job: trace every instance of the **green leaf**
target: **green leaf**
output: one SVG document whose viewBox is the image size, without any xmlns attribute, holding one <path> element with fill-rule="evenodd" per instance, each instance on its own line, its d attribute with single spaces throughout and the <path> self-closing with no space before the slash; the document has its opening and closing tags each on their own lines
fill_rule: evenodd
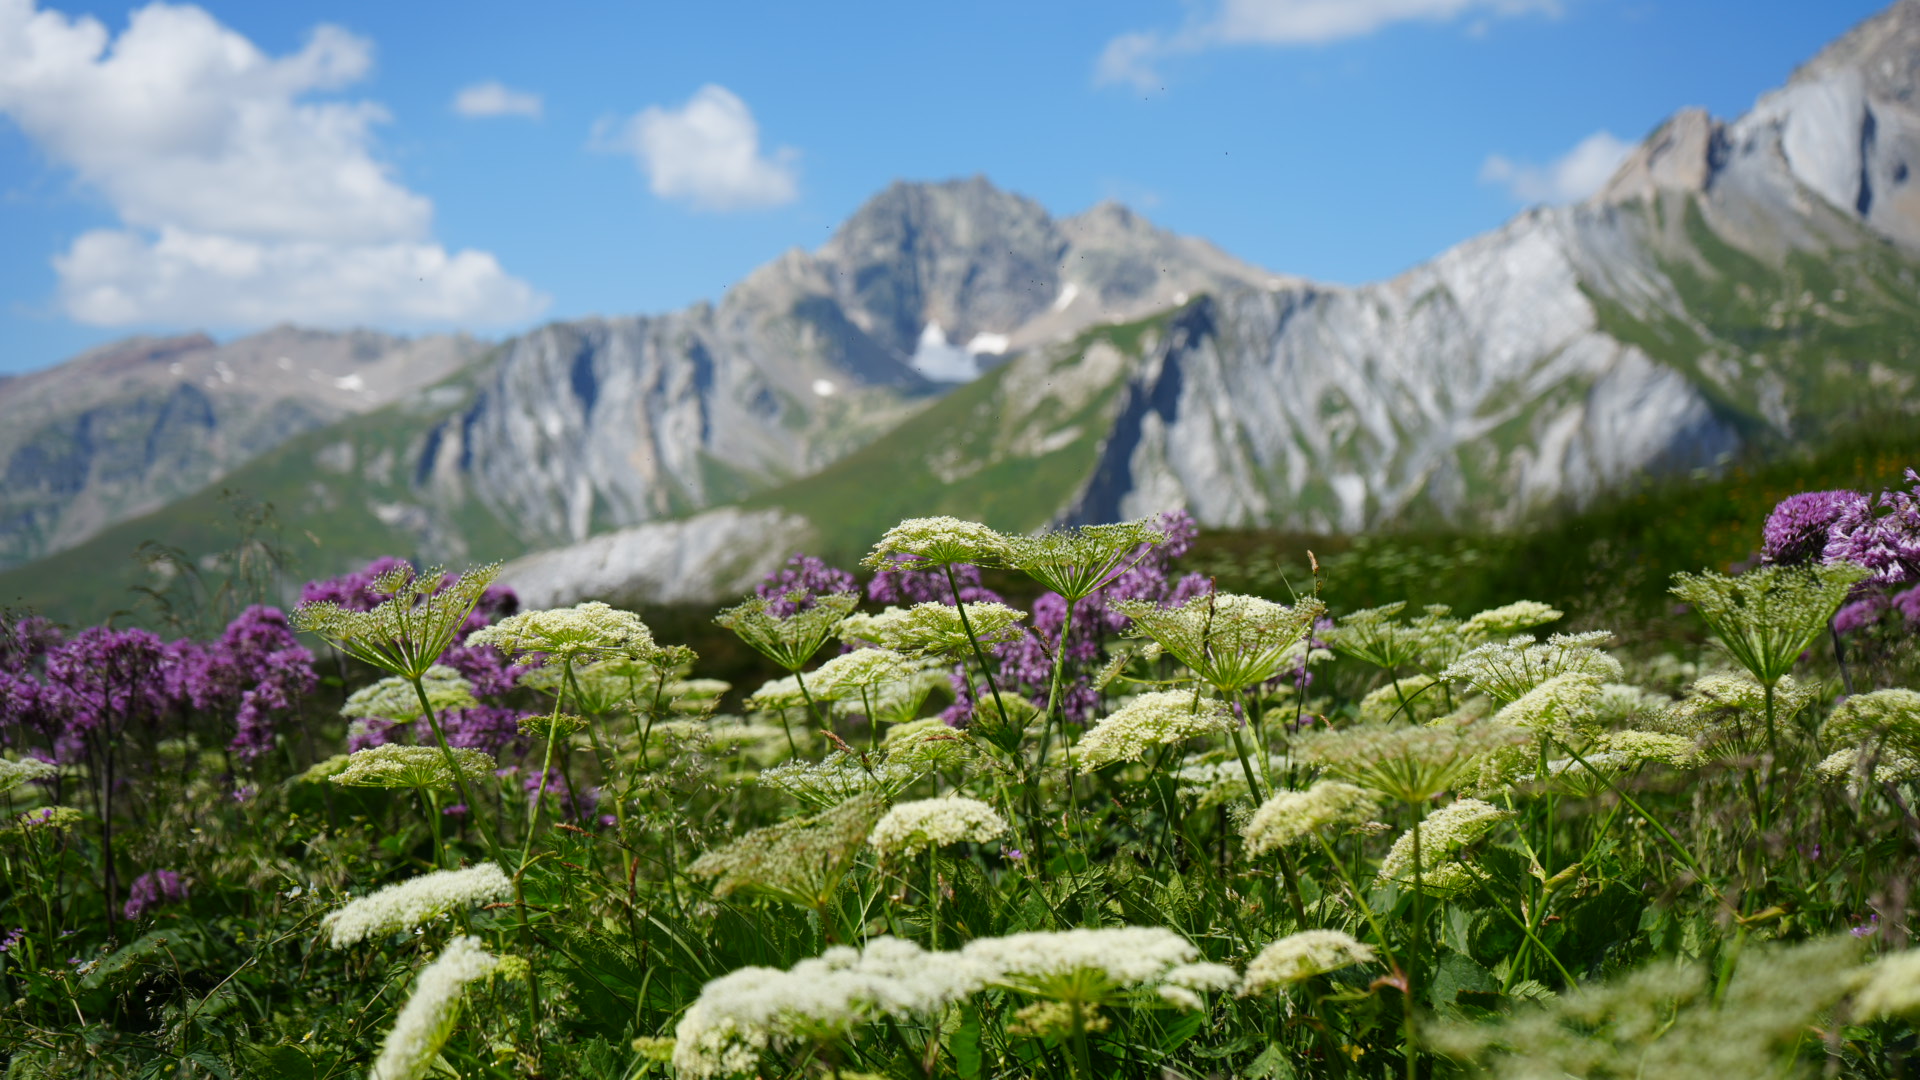
<svg viewBox="0 0 1920 1080">
<path fill-rule="evenodd" d="M 264 1080 L 313 1080 L 317 1073 L 311 1060 L 303 1050 L 294 1045 L 280 1045 L 269 1047 L 250 1047 L 243 1050 L 243 1058 L 247 1061 L 249 1074 Z"/>
<path fill-rule="evenodd" d="M 1277 1043 L 1270 1043 L 1245 1069 L 1243 1075 L 1251 1080 L 1294 1080 L 1296 1074 L 1288 1057 Z"/>
<path fill-rule="evenodd" d="M 954 1057 L 956 1074 L 964 1078 L 978 1078 L 982 1073 L 981 1032 L 979 1013 L 975 1008 L 966 1008 L 961 1025 L 951 1038 L 948 1048 Z"/>
</svg>

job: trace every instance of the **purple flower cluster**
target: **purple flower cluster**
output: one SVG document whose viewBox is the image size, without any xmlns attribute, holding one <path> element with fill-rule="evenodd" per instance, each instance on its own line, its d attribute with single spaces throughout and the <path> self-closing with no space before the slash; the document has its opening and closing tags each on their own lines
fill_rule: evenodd
<svg viewBox="0 0 1920 1080">
<path fill-rule="evenodd" d="M 135 879 L 130 888 L 123 910 L 126 920 L 137 920 L 152 909 L 182 903 L 188 899 L 189 891 L 185 883 L 175 871 L 161 869 L 150 871 Z"/>
<path fill-rule="evenodd" d="M 1913 487 L 1911 491 L 1887 490 L 1871 503 L 1865 496 L 1857 495 L 1842 507 L 1831 527 L 1822 553 L 1826 562 L 1851 561 L 1867 568 L 1873 575 L 1870 582 L 1883 585 L 1897 585 L 1920 580 L 1920 472 L 1909 468 L 1904 476 Z"/>
<path fill-rule="evenodd" d="M 1805 492 L 1784 498 L 1769 515 L 1762 532 L 1762 561 L 1776 565 L 1851 562 L 1865 567 L 1872 575 L 1834 617 L 1835 630 L 1845 635 L 1875 625 L 1889 612 L 1898 612 L 1909 628 L 1920 628 L 1920 472 L 1909 468 L 1904 475 L 1912 490 L 1885 490 L 1875 497 L 1852 491 Z M 1889 591 L 1903 585 L 1912 586 L 1901 592 Z"/>
<path fill-rule="evenodd" d="M 773 616 L 785 618 L 814 606 L 817 596 L 855 591 L 858 585 L 853 574 L 829 565 L 817 557 L 796 553 L 779 569 L 769 574 L 756 588 L 756 594 L 768 602 L 766 611 Z"/>
<path fill-rule="evenodd" d="M 1837 490 L 1798 493 L 1782 500 L 1769 515 L 1763 527 L 1761 559 L 1768 564 L 1795 566 L 1821 560 L 1835 525 L 1854 504 L 1865 504 L 1866 497 L 1854 491 Z"/>
<path fill-rule="evenodd" d="M 204 645 L 183 639 L 169 645 L 171 695 L 203 711 L 232 712 L 236 731 L 228 747 L 243 761 L 254 761 L 273 750 L 276 718 L 293 710 L 301 696 L 311 692 L 317 683 L 312 653 L 298 642 L 283 611 L 254 604 L 231 623 L 217 641 Z"/>
</svg>

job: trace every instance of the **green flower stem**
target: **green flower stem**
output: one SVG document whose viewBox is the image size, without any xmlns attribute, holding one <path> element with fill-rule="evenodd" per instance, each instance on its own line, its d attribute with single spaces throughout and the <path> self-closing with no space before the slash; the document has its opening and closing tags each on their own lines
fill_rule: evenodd
<svg viewBox="0 0 1920 1080">
<path fill-rule="evenodd" d="M 615 784 L 614 761 L 605 749 L 598 735 L 597 725 L 592 717 L 582 712 L 596 756 L 600 763 L 606 787 L 612 788 Z M 624 804 L 626 800 L 623 792 L 616 789 L 614 793 L 614 806 L 618 831 L 623 844 L 627 836 Z M 563 663 L 565 684 L 572 687 L 577 708 L 581 706 L 582 696 L 573 672 L 572 660 L 568 658 Z M 556 709 L 560 702 L 556 697 Z"/>
<path fill-rule="evenodd" d="M 1010 731 L 1012 726 L 993 675 L 961 601 L 955 575 L 950 562 L 944 568 L 954 604 L 975 659 L 986 681 L 1003 728 Z M 1034 850 L 1035 867 L 1044 875 L 1046 871 L 1045 845 L 1038 805 L 1038 781 L 1035 768 L 1028 768 L 1027 782 L 1028 826 Z"/>
<path fill-rule="evenodd" d="M 462 801 L 469 809 L 469 813 L 474 820 L 476 829 L 486 844 L 493 861 L 503 865 L 496 838 L 479 820 L 479 805 L 472 797 L 458 763 L 444 734 L 435 712 L 424 689 L 422 677 L 412 676 L 408 679 L 415 690 L 432 733 L 450 771 Z"/>
<path fill-rule="evenodd" d="M 1652 826 L 1664 838 L 1681 861 L 1702 885 L 1724 906 L 1726 902 L 1723 892 L 1707 877 L 1694 856 L 1663 824 L 1616 784 L 1611 778 L 1595 769 L 1571 746 L 1567 746 L 1568 753 L 1580 764 L 1591 772 L 1602 777 L 1610 790 Z"/>
<path fill-rule="evenodd" d="M 1530 921 L 1513 912 L 1496 894 L 1493 898 L 1501 911 L 1520 928 L 1527 938 L 1541 953 L 1545 955 L 1566 981 L 1566 987 L 1571 988 L 1577 985 L 1577 979 L 1558 959 L 1549 947 L 1537 937 Z"/>
<path fill-rule="evenodd" d="M 931 951 L 937 951 L 939 947 L 939 895 L 937 867 L 938 863 L 938 849 L 930 846 L 928 854 L 928 900 L 930 907 L 930 928 L 929 947 Z"/>
<path fill-rule="evenodd" d="M 437 794 L 431 789 L 422 789 L 421 793 L 425 803 L 433 842 L 434 856 L 434 868 L 437 870 L 445 867 L 444 850 L 442 831 L 441 814 Z"/>
<path fill-rule="evenodd" d="M 1077 598 L 1069 598 L 1066 602 L 1065 618 L 1059 642 L 1054 650 L 1054 660 L 1039 759 L 1040 766 L 1044 767 L 1051 741 L 1056 710 L 1060 711 L 1060 736 L 1064 747 L 1068 743 L 1063 710 L 1059 710 L 1059 695 L 1067 643 L 1072 629 Z"/>
<path fill-rule="evenodd" d="M 1400 968 L 1400 964 L 1394 954 L 1385 930 L 1376 913 L 1368 902 L 1364 893 L 1358 886 L 1334 846 L 1316 829 L 1313 834 L 1358 905 L 1364 917 L 1371 927 L 1382 950 L 1393 967 Z"/>
<path fill-rule="evenodd" d="M 1307 926 L 1307 919 L 1299 887 L 1297 873 L 1284 847 L 1277 849 L 1283 879 L 1291 909 L 1298 927 L 1304 930 Z"/>
<path fill-rule="evenodd" d="M 1253 767 L 1238 728 L 1231 735 L 1235 751 L 1250 787 L 1250 792 L 1256 806 L 1265 801 L 1268 793 L 1264 790 Z"/>
<path fill-rule="evenodd" d="M 809 715 L 815 724 L 823 730 L 828 730 L 829 726 L 807 687 L 803 675 L 800 670 L 796 668 L 793 673 L 807 707 Z M 789 734 L 789 741 L 792 741 Z"/>
<path fill-rule="evenodd" d="M 1409 963 L 1405 973 L 1404 1014 L 1404 1051 L 1407 1080 L 1417 1080 L 1416 1023 L 1417 990 L 1423 951 L 1426 910 L 1423 875 L 1421 837 L 1421 824 L 1426 812 L 1426 802 L 1415 803 L 1412 830 L 1412 862 L 1414 882 L 1414 912 Z"/>
<path fill-rule="evenodd" d="M 1072 1022 L 1072 1038 L 1075 1049 L 1076 1074 L 1082 1080 L 1094 1080 L 1095 1075 L 1092 1068 L 1086 1030 L 1086 1019 L 1082 1003 L 1077 998 L 1069 1002 Z"/>
</svg>

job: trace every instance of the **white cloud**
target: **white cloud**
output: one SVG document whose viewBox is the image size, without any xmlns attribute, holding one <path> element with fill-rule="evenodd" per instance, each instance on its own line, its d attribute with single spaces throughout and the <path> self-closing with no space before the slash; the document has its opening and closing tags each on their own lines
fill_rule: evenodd
<svg viewBox="0 0 1920 1080">
<path fill-rule="evenodd" d="M 540 117 L 544 109 L 541 95 L 512 89 L 497 81 L 486 81 L 465 87 L 456 95 L 452 107 L 459 115 L 471 118 L 510 116 Z"/>
<path fill-rule="evenodd" d="M 746 103 L 723 86 L 711 84 L 701 87 L 684 106 L 674 110 L 653 105 L 595 138 L 600 147 L 632 154 L 649 179 L 651 192 L 663 198 L 684 201 L 703 210 L 725 211 L 772 207 L 797 199 L 797 150 L 783 147 L 768 157 L 761 152 L 758 126 Z"/>
<path fill-rule="evenodd" d="M 1589 135 L 1562 156 L 1544 165 L 1515 161 L 1498 154 L 1489 155 L 1481 167 L 1480 181 L 1505 187 L 1514 199 L 1527 203 L 1568 203 L 1585 199 L 1601 189 L 1637 145 L 1600 130 Z"/>
<path fill-rule="evenodd" d="M 82 322 L 234 325 L 281 320 L 333 324 L 397 319 L 407 309 L 421 313 L 409 321 L 512 322 L 535 315 L 546 302 L 483 252 L 450 253 L 431 240 L 432 201 L 399 183 L 372 153 L 372 129 L 388 115 L 374 102 L 306 101 L 307 94 L 350 86 L 372 68 L 372 44 L 337 27 L 317 27 L 302 50 L 273 58 L 199 8 L 154 3 L 133 12 L 127 29 L 115 39 L 98 19 L 37 10 L 35 0 L 0 0 L 0 108 L 50 157 L 107 200 L 124 227 L 86 233 L 54 261 L 68 315 Z"/>
<path fill-rule="evenodd" d="M 1484 33 L 1486 18 L 1537 13 L 1559 14 L 1560 0 L 1220 0 L 1218 9 L 1191 17 L 1182 28 L 1171 33 L 1136 30 L 1111 39 L 1096 62 L 1095 79 L 1098 84 L 1127 83 L 1144 90 L 1164 84 L 1156 64 L 1165 57 L 1189 54 L 1220 46 L 1245 44 L 1276 46 L 1316 45 L 1368 35 L 1395 23 L 1414 21 L 1438 23 L 1476 17 L 1468 29 Z"/>
</svg>

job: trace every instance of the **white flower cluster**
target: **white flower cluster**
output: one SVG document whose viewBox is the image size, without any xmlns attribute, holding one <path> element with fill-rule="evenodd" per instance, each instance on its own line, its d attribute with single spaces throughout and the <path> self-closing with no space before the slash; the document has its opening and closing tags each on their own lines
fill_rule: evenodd
<svg viewBox="0 0 1920 1080">
<path fill-rule="evenodd" d="M 456 1024 L 466 984 L 488 977 L 500 966 L 500 960 L 486 951 L 475 937 L 464 936 L 453 939 L 436 959 L 419 973 L 410 997 L 386 1037 L 379 1056 L 369 1073 L 370 1080 L 419 1080 L 427 1075 Z"/>
<path fill-rule="evenodd" d="M 1730 727 L 1764 723 L 1765 688 L 1747 675 L 1712 674 L 1700 678 L 1689 686 L 1685 697 L 1669 706 L 1662 718 L 1664 725 L 1680 733 L 1698 735 L 1719 733 Z M 1813 700 L 1812 690 L 1799 684 L 1791 675 L 1785 675 L 1775 685 L 1775 710 L 1779 718 L 1792 717 Z"/>
<path fill-rule="evenodd" d="M 419 695 L 410 681 L 397 676 L 389 676 L 360 689 L 349 697 L 339 713 L 347 719 L 379 719 L 410 724 L 423 716 Z M 447 710 L 471 708 L 477 704 L 467 678 L 455 669 L 436 663 L 423 674 L 421 682 L 429 703 L 437 714 Z"/>
<path fill-rule="evenodd" d="M 1374 949 L 1341 931 L 1325 929 L 1310 929 L 1276 940 L 1268 945 L 1249 963 L 1240 993 L 1246 996 L 1284 988 L 1346 967 L 1375 962 Z"/>
<path fill-rule="evenodd" d="M 1546 679 L 1503 707 L 1494 715 L 1497 721 L 1523 728 L 1538 735 L 1551 735 L 1565 741 L 1591 731 L 1597 718 L 1597 704 L 1602 693 L 1603 681 L 1598 675 L 1585 671 L 1569 671 Z"/>
<path fill-rule="evenodd" d="M 1816 774 L 1824 781 L 1831 783 L 1846 783 L 1858 790 L 1869 762 L 1872 761 L 1872 781 L 1880 784 L 1897 783 L 1920 778 L 1920 761 L 1899 751 L 1884 747 L 1875 752 L 1856 747 L 1844 747 L 1834 751 L 1815 766 Z"/>
<path fill-rule="evenodd" d="M 1920 693 L 1907 689 L 1885 689 L 1849 697 L 1835 708 L 1824 727 L 1824 735 L 1831 740 L 1852 742 L 1862 746 L 1879 742 L 1908 756 L 1920 756 Z"/>
<path fill-rule="evenodd" d="M 1483 640 L 1512 635 L 1562 618 L 1565 613 L 1548 605 L 1534 601 L 1523 600 L 1477 613 L 1464 621 L 1459 628 L 1462 636 L 1471 640 Z"/>
<path fill-rule="evenodd" d="M 922 755 L 886 753 L 851 753 L 836 750 L 819 762 L 791 760 L 760 771 L 757 781 L 761 785 L 787 794 L 807 805 L 822 808 L 831 807 L 861 793 L 873 792 L 890 799 L 937 767 Z"/>
<path fill-rule="evenodd" d="M 558 658 L 588 658 L 621 656 L 644 658 L 657 651 L 650 630 L 638 616 L 596 600 L 570 607 L 517 613 L 473 632 L 466 641 L 469 646 L 491 645 L 508 654 L 535 652 Z"/>
<path fill-rule="evenodd" d="M 1859 975 L 1860 988 L 1853 998 L 1852 1018 L 1857 1024 L 1878 1018 L 1920 1015 L 1920 949 L 1910 949 L 1880 959 L 1863 969 Z"/>
<path fill-rule="evenodd" d="M 845 699 L 856 702 L 861 700 L 863 691 L 870 700 L 877 689 L 887 684 L 904 681 L 914 673 L 907 658 L 887 648 L 865 648 L 835 656 L 808 675 L 810 691 L 817 700 L 831 701 Z"/>
<path fill-rule="evenodd" d="M 1195 597 L 1177 608 L 1163 608 L 1153 601 L 1135 600 L 1116 604 L 1113 610 L 1134 621 L 1136 628 L 1164 648 L 1202 680 L 1224 693 L 1244 689 L 1269 680 L 1290 664 L 1299 662 L 1305 632 L 1325 610 L 1318 600 L 1305 597 L 1292 608 L 1253 596 L 1210 593 Z"/>
<path fill-rule="evenodd" d="M 23 758 L 18 760 L 0 759 L 0 793 L 8 792 L 28 782 L 53 777 L 58 772 L 55 767 L 37 759 Z"/>
<path fill-rule="evenodd" d="M 819 957 L 800 961 L 789 971 L 760 967 L 742 968 L 708 982 L 676 1027 L 672 1063 L 679 1075 L 705 1078 L 752 1073 L 765 1050 L 782 1046 L 790 1040 L 843 1033 L 865 1022 L 930 1014 L 983 988 L 991 971 L 948 953 L 929 953 L 913 943 L 881 936 L 860 949 L 833 947 Z"/>
<path fill-rule="evenodd" d="M 938 847 L 961 842 L 983 843 L 1004 835 L 1009 825 L 988 803 L 956 795 L 946 797 L 900 803 L 888 811 L 876 824 L 868 839 L 870 844 L 883 855 L 890 856 L 898 854 L 910 857 L 929 847 Z"/>
<path fill-rule="evenodd" d="M 868 569 L 881 570 L 892 566 L 897 556 L 913 556 L 915 564 L 940 566 L 965 563 L 986 566 L 999 566 L 1007 560 L 1010 547 L 1007 536 L 983 524 L 945 516 L 906 519 L 888 530 L 863 562 Z"/>
<path fill-rule="evenodd" d="M 1090 770 L 1119 761 L 1138 761 L 1150 747 L 1177 744 L 1198 736 L 1227 734 L 1239 728 L 1239 721 L 1221 700 L 1201 697 L 1190 691 L 1158 691 L 1137 696 L 1094 725 L 1080 739 L 1076 747 L 1083 768 Z"/>
<path fill-rule="evenodd" d="M 1602 681 L 1619 681 L 1624 673 L 1620 663 L 1597 647 L 1613 637 L 1610 631 L 1594 631 L 1585 633 L 1552 635 L 1545 644 L 1535 644 L 1531 636 L 1520 635 L 1504 643 L 1491 643 L 1475 647 L 1441 672 L 1441 677 L 1457 683 L 1466 683 L 1503 704 L 1510 704 L 1541 683 L 1561 674 L 1581 672 L 1596 676 Z"/>
<path fill-rule="evenodd" d="M 1239 981 L 1230 967 L 1200 962 L 1195 947 L 1166 928 L 1121 927 L 1028 933 L 977 940 L 954 952 L 929 952 L 912 943 L 882 936 L 859 950 L 839 946 L 784 971 L 758 967 L 744 968 L 709 982 L 676 1027 L 673 1065 L 681 1076 L 705 1078 L 753 1073 L 764 1053 L 796 1042 L 842 1036 L 860 1024 L 933 1015 L 973 994 L 996 985 L 1050 1001 L 1076 1001 L 1089 1008 L 1122 993 L 1142 989 L 1185 1009 L 1200 1006 L 1199 991 L 1230 989 Z"/>
<path fill-rule="evenodd" d="M 1430 675 L 1418 674 L 1388 682 L 1368 693 L 1361 701 L 1357 710 L 1357 719 L 1364 723 L 1384 723 L 1402 719 L 1414 722 L 1425 722 L 1436 718 L 1446 712 L 1444 697 L 1438 687 L 1440 680 Z"/>
<path fill-rule="evenodd" d="M 850 616 L 839 623 L 841 639 L 851 642 L 869 642 L 913 656 L 936 656 L 971 652 L 968 627 L 982 647 L 1009 642 L 1020 637 L 1019 623 L 1027 614 L 997 602 L 967 602 L 956 606 L 931 600 L 906 609 L 891 606 L 878 615 Z"/>
<path fill-rule="evenodd" d="M 1288 791 L 1275 794 L 1259 807 L 1243 829 L 1248 855 L 1258 856 L 1305 839 L 1314 834 L 1340 826 L 1365 822 L 1378 808 L 1374 797 L 1362 788 L 1341 781 L 1323 780 L 1304 791 Z"/>
<path fill-rule="evenodd" d="M 1693 607 L 1737 661 L 1764 684 L 1783 676 L 1811 644 L 1828 630 L 1828 622 L 1856 583 L 1870 575 L 1864 568 L 1843 562 L 1815 567 L 1762 566 L 1734 577 L 1709 572 L 1697 575 L 1684 572 L 1675 575 L 1671 592 Z"/>
<path fill-rule="evenodd" d="M 325 917 L 320 926 L 334 948 L 344 947 L 380 935 L 409 930 L 456 909 L 505 900 L 512 896 L 512 882 L 496 864 L 489 862 L 465 869 L 432 872 L 386 888 L 349 903 Z"/>
<path fill-rule="evenodd" d="M 344 786 L 445 789 L 455 786 L 456 778 L 445 753 L 440 748 L 387 744 L 358 751 L 348 756 L 345 767 L 331 776 L 333 782 Z M 492 757 L 479 749 L 455 747 L 450 751 L 464 779 L 476 782 L 490 775 L 498 765 Z"/>
<path fill-rule="evenodd" d="M 1690 739 L 1668 733 L 1629 729 L 1606 732 L 1599 737 L 1596 744 L 1603 752 L 1631 762 L 1642 761 L 1656 762 L 1682 769 L 1696 768 L 1702 764 L 1703 757 L 1695 743 Z"/>
<path fill-rule="evenodd" d="M 1208 808 L 1237 800 L 1251 798 L 1245 770 L 1236 758 L 1230 755 L 1220 760 L 1211 754 L 1191 756 L 1173 775 L 1183 794 L 1196 799 L 1198 808 Z M 1267 775 L 1286 773 L 1295 764 L 1284 754 L 1269 754 L 1267 760 Z"/>
<path fill-rule="evenodd" d="M 301 604 L 294 612 L 290 622 L 296 629 L 319 635 L 352 656 L 392 674 L 413 677 L 423 675 L 445 653 L 500 570 L 498 562 L 469 570 L 450 582 L 437 568 L 416 576 L 412 567 L 404 564 L 376 577 L 372 585 L 374 592 L 391 594 L 391 598 L 364 612 L 348 610 L 332 600 Z"/>
<path fill-rule="evenodd" d="M 1425 892 L 1442 894 L 1460 891 L 1478 883 L 1478 873 L 1456 857 L 1460 850 L 1483 837 L 1502 821 L 1513 816 L 1510 812 L 1477 799 L 1463 798 L 1430 815 L 1420 826 L 1420 886 Z M 1382 884 L 1393 882 L 1410 887 L 1414 884 L 1414 832 L 1410 829 L 1399 837 L 1380 866 L 1377 880 Z"/>
</svg>

